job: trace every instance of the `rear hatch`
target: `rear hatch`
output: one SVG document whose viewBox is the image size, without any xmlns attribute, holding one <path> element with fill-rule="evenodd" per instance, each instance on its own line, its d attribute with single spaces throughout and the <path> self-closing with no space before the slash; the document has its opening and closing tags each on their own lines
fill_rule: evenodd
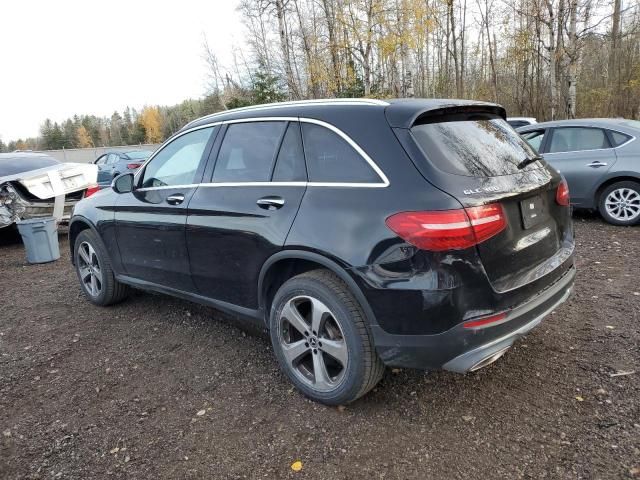
<svg viewBox="0 0 640 480">
<path fill-rule="evenodd" d="M 572 254 L 573 245 L 569 207 L 556 203 L 556 193 L 562 177 L 542 160 L 536 160 L 537 154 L 506 122 L 495 110 L 476 107 L 448 111 L 437 111 L 418 118 L 408 131 L 396 132 L 404 141 L 415 164 L 428 181 L 455 198 L 465 207 L 497 203 L 501 205 L 506 219 L 506 228 L 496 235 L 477 245 L 478 253 L 493 288 L 499 292 L 508 291 L 548 275 L 550 282 L 560 274 L 557 268 Z"/>
</svg>

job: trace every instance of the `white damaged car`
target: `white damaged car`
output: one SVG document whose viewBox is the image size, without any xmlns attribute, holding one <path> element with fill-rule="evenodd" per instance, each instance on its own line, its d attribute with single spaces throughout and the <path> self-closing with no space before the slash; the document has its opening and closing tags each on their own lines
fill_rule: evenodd
<svg viewBox="0 0 640 480">
<path fill-rule="evenodd" d="M 61 221 L 68 220 L 71 216 L 74 205 L 81 199 L 97 190 L 97 168 L 94 164 L 61 163 L 46 154 L 34 152 L 15 152 L 0 155 L 0 228 L 7 227 L 20 220 L 43 217 L 54 217 Z"/>
</svg>

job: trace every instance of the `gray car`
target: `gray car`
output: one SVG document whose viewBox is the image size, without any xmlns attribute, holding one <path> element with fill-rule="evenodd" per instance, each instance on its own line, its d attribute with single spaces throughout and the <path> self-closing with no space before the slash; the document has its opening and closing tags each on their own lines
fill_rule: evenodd
<svg viewBox="0 0 640 480">
<path fill-rule="evenodd" d="M 634 225 L 640 223 L 640 143 L 636 139 L 640 134 L 640 122 L 622 119 L 581 119 L 547 122 L 521 127 L 516 130 L 544 157 L 544 159 L 563 174 L 568 183 L 572 205 L 577 208 L 597 209 L 607 222 L 617 225 Z"/>
<path fill-rule="evenodd" d="M 93 163 L 98 166 L 98 184 L 102 187 L 108 186 L 114 178 L 123 173 L 131 172 L 135 172 L 153 152 L 146 150 L 137 150 L 135 151 L 128 151 L 124 152 L 120 151 L 107 152 L 96 159 Z"/>
</svg>

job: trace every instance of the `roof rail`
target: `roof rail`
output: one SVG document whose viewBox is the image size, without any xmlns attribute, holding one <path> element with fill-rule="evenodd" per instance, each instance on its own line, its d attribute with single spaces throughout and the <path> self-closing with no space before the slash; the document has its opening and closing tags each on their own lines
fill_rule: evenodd
<svg viewBox="0 0 640 480">
<path fill-rule="evenodd" d="M 317 99 L 293 101 L 281 102 L 255 105 L 231 109 L 218 112 L 196 119 L 188 123 L 184 128 L 188 127 L 198 121 L 212 118 L 230 113 L 261 110 L 263 109 L 284 108 L 294 106 L 312 106 L 335 105 L 359 105 L 386 106 L 390 105 L 388 102 L 376 99 L 360 98 L 338 98 L 334 99 Z"/>
</svg>

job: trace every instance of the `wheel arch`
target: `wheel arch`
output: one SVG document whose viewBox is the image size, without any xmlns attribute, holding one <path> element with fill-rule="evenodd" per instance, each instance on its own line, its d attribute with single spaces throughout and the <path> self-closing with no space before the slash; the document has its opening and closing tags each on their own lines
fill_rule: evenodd
<svg viewBox="0 0 640 480">
<path fill-rule="evenodd" d="M 635 172 L 616 172 L 604 180 L 599 184 L 595 190 L 594 197 L 594 205 L 596 209 L 599 207 L 601 196 L 605 189 L 611 185 L 615 183 L 626 181 L 630 181 L 640 183 L 640 175 Z"/>
<path fill-rule="evenodd" d="M 374 314 L 364 294 L 353 277 L 348 273 L 346 269 L 335 261 L 319 253 L 299 250 L 287 250 L 276 253 L 264 263 L 259 275 L 258 286 L 258 299 L 259 307 L 264 313 L 264 319 L 267 326 L 273 299 L 280 286 L 295 275 L 320 268 L 324 268 L 332 272 L 345 282 L 361 306 L 369 325 L 377 324 Z"/>
<path fill-rule="evenodd" d="M 72 264 L 76 265 L 75 264 L 74 252 L 75 242 L 79 234 L 83 231 L 89 229 L 93 231 L 96 235 L 100 242 L 103 242 L 97 230 L 93 224 L 86 217 L 80 216 L 74 216 L 69 224 L 69 243 L 70 255 Z M 105 252 L 107 251 L 105 247 Z"/>
</svg>

